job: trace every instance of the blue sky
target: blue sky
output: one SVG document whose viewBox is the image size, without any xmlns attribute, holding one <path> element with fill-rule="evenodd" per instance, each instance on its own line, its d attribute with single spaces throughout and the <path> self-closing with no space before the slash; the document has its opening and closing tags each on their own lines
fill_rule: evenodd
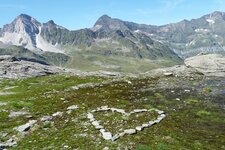
<svg viewBox="0 0 225 150">
<path fill-rule="evenodd" d="M 50 20 L 54 20 L 58 24 L 72 30 L 76 29 L 92 27 L 95 22 L 101 15 L 106 14 L 114 18 L 121 18 L 119 19 L 140 23 L 156 25 L 161 25 L 180 21 L 184 19 L 188 19 L 197 18 L 203 15 L 210 13 L 214 11 L 221 11 L 225 12 L 225 0 L 0 0 L 0 27 L 7 23 L 9 23 L 17 16 L 22 13 L 25 13 L 32 16 L 42 23 Z"/>
</svg>

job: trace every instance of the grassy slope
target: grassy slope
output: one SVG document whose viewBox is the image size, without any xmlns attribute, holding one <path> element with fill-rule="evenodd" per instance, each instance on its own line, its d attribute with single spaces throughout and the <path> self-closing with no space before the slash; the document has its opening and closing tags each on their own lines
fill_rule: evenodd
<svg viewBox="0 0 225 150">
<path fill-rule="evenodd" d="M 129 57 L 113 56 L 106 56 L 89 54 L 85 53 L 75 52 L 70 54 L 70 56 L 72 56 L 71 60 L 68 62 L 67 67 L 71 68 L 75 68 L 80 70 L 89 71 L 103 70 L 130 73 L 135 73 L 146 72 L 150 70 L 162 67 L 168 67 L 172 66 L 183 63 L 177 60 L 167 59 L 162 59 L 164 58 L 154 60 L 144 59 L 137 59 Z M 97 64 L 95 63 L 98 62 Z"/>
<path fill-rule="evenodd" d="M 15 149 L 62 149 L 66 144 L 70 149 L 74 148 L 87 149 L 101 149 L 106 146 L 113 149 L 117 147 L 143 149 L 157 149 L 161 150 L 168 149 L 225 149 L 224 144 L 225 138 L 223 130 L 225 127 L 225 114 L 223 109 L 219 107 L 215 101 L 224 102 L 221 98 L 213 96 L 210 92 L 218 88 L 224 89 L 224 86 L 218 87 L 211 86 L 211 82 L 207 82 L 201 79 L 192 81 L 192 80 L 176 78 L 153 78 L 131 79 L 132 85 L 122 81 L 107 85 L 90 88 L 81 89 L 76 91 L 72 90 L 67 90 L 69 87 L 83 83 L 94 82 L 100 82 L 107 79 L 95 77 L 81 77 L 59 76 L 49 76 L 43 77 L 18 80 L 6 80 L 1 83 L 0 88 L 1 91 L 10 86 L 19 86 L 7 91 L 16 92 L 14 95 L 0 96 L 0 102 L 8 102 L 7 106 L 0 106 L 3 109 L 8 110 L 5 112 L 0 112 L 0 132 L 10 132 L 10 135 L 17 134 L 11 129 L 16 126 L 25 123 L 29 120 L 24 117 L 17 117 L 13 119 L 8 118 L 9 111 L 13 110 L 17 111 L 22 109 L 30 112 L 34 120 L 46 115 L 50 115 L 58 111 L 65 112 L 67 107 L 75 104 L 81 107 L 70 114 L 64 113 L 62 117 L 58 117 L 54 120 L 54 124 L 47 125 L 47 130 L 44 130 L 45 124 L 39 122 L 39 128 L 28 136 L 23 139 Z M 115 142 L 107 141 L 103 140 L 99 131 L 95 130 L 86 117 L 86 112 L 104 105 L 111 107 L 123 108 L 127 111 L 137 108 L 157 108 L 165 111 L 168 116 L 160 123 L 132 136 L 126 136 Z M 117 114 L 111 114 L 118 123 L 118 126 L 113 126 L 118 130 L 122 123 L 129 122 L 131 127 L 134 123 L 128 118 L 122 118 Z M 173 85 L 169 89 L 165 88 L 157 88 L 160 84 L 165 85 Z M 109 117 L 103 115 L 100 120 L 105 123 Z M 147 117 L 140 117 L 138 122 L 145 122 Z M 104 126 L 114 131 L 110 122 Z M 190 93 L 183 91 L 190 88 Z M 180 88 L 176 85 L 186 85 Z M 174 100 L 180 97 L 180 101 Z M 96 114 L 99 118 L 102 114 Z M 199 87 L 194 89 L 191 87 Z M 3 141 L 7 139 L 2 138 Z"/>
</svg>

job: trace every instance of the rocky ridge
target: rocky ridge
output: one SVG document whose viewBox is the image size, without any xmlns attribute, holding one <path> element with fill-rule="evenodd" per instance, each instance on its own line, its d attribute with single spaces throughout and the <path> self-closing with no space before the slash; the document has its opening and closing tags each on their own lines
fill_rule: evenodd
<svg viewBox="0 0 225 150">
<path fill-rule="evenodd" d="M 15 57 L 7 55 L 3 55 L 1 56 L 0 57 L 0 78 L 23 78 L 32 77 L 43 76 L 53 74 L 68 74 L 82 76 L 121 76 L 122 74 L 115 72 L 100 71 L 98 72 L 82 72 L 78 70 L 59 67 L 41 64 L 39 63 L 29 61 L 19 60 Z"/>
</svg>

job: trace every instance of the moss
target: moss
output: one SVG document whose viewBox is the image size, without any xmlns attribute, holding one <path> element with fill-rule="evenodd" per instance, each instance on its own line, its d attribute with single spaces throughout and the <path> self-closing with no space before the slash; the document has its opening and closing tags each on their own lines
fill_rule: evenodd
<svg viewBox="0 0 225 150">
<path fill-rule="evenodd" d="M 96 87 L 73 90 L 69 87 L 86 83 L 97 83 L 112 79 L 99 77 L 84 77 L 61 75 L 15 80 L 5 80 L 0 83 L 0 90 L 6 89 L 4 87 L 19 86 L 7 91 L 17 93 L 13 95 L 0 96 L 0 102 L 7 102 L 7 106 L 1 106 L 1 110 L 5 110 L 5 112 L 0 112 L 0 132 L 9 133 L 8 138 L 16 134 L 13 128 L 25 123 L 29 120 L 24 116 L 12 118 L 8 117 L 10 111 L 24 110 L 29 112 L 33 119 L 38 119 L 46 115 L 51 115 L 58 111 L 64 112 L 63 117 L 56 117 L 51 125 L 39 123 L 40 127 L 38 128 L 19 142 L 17 147 L 11 149 L 64 149 L 65 144 L 71 149 L 102 149 L 106 147 L 113 149 L 119 148 L 124 149 L 146 148 L 157 149 L 222 149 L 225 138 L 223 131 L 225 120 L 225 114 L 223 109 L 214 101 L 222 97 L 214 97 L 213 93 L 203 93 L 194 91 L 189 93 L 183 91 L 189 86 L 192 87 L 198 86 L 180 78 L 152 78 L 148 77 L 138 78 L 129 78 L 132 84 L 122 81 L 113 82 L 107 85 L 97 86 Z M 96 118 L 105 126 L 107 130 L 117 133 L 119 129 L 132 128 L 144 122 L 155 119 L 159 115 L 154 112 L 154 108 L 162 110 L 167 114 L 166 118 L 161 122 L 134 135 L 130 136 L 126 135 L 115 142 L 107 141 L 103 140 L 100 132 L 93 127 L 86 116 L 87 112 L 105 105 L 109 107 L 114 107 L 124 109 L 128 112 L 134 109 L 140 109 L 145 108 L 153 111 L 146 113 L 125 117 L 118 113 L 95 113 Z M 167 89 L 157 88 L 159 82 L 163 84 L 174 84 L 174 88 Z M 72 105 L 80 106 L 70 114 L 66 114 L 67 108 Z M 176 86 L 184 84 L 185 88 Z M 197 83 L 205 84 L 205 80 Z M 180 101 L 174 100 L 178 97 Z M 44 130 L 43 127 L 49 128 Z M 213 91 L 218 87 L 214 87 Z M 173 89 L 174 93 L 170 92 Z"/>
<path fill-rule="evenodd" d="M 207 93 L 211 93 L 212 91 L 213 90 L 209 87 L 205 87 L 204 89 L 203 87 L 203 92 Z"/>
<path fill-rule="evenodd" d="M 187 102 L 187 104 L 191 105 L 195 105 L 199 103 L 199 100 L 195 99 L 189 99 L 185 102 Z"/>
<path fill-rule="evenodd" d="M 153 149 L 149 146 L 143 145 L 139 145 L 134 149 L 137 150 L 151 150 Z"/>
<path fill-rule="evenodd" d="M 163 99 L 165 97 L 159 93 L 155 93 L 154 96 L 159 99 Z"/>
<path fill-rule="evenodd" d="M 211 113 L 207 111 L 203 110 L 201 110 L 197 112 L 197 115 L 200 116 L 207 116 L 211 115 Z"/>
</svg>

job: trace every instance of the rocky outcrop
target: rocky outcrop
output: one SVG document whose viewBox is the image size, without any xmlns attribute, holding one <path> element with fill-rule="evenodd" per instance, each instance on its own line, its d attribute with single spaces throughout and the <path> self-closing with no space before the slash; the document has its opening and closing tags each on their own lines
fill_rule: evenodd
<svg viewBox="0 0 225 150">
<path fill-rule="evenodd" d="M 225 56 L 224 56 L 217 54 L 210 54 L 206 55 L 200 55 L 189 58 L 185 60 L 185 65 L 188 67 L 194 68 L 198 71 L 202 73 L 207 76 L 215 76 L 224 77 L 225 75 Z"/>
<path fill-rule="evenodd" d="M 47 65 L 42 64 L 35 62 L 20 60 L 19 60 L 15 57 L 7 55 L 0 55 L 0 78 L 23 78 L 32 77 L 43 76 L 53 74 L 61 74 L 59 73 L 65 74 L 65 73 L 74 75 L 83 76 L 121 76 L 121 74 L 120 73 L 106 72 L 98 71 L 100 72 L 82 72 L 78 70 L 65 68 Z"/>
<path fill-rule="evenodd" d="M 218 77 L 224 77 L 225 75 L 225 56 L 218 54 L 201 54 L 196 56 L 185 59 L 184 64 L 185 65 L 179 65 L 171 67 L 165 68 L 161 68 L 149 71 L 143 75 L 160 76 L 164 76 L 168 77 L 173 76 L 179 76 L 194 77 L 197 75 L 211 76 Z"/>
<path fill-rule="evenodd" d="M 18 61 L 15 57 L 9 56 L 1 56 L 0 59 L 0 78 L 20 78 L 29 77 L 42 76 L 50 74 L 54 74 L 62 72 L 66 72 L 66 70 L 62 69 L 62 68 L 50 66 L 44 65 L 37 63 L 26 61 Z"/>
</svg>

